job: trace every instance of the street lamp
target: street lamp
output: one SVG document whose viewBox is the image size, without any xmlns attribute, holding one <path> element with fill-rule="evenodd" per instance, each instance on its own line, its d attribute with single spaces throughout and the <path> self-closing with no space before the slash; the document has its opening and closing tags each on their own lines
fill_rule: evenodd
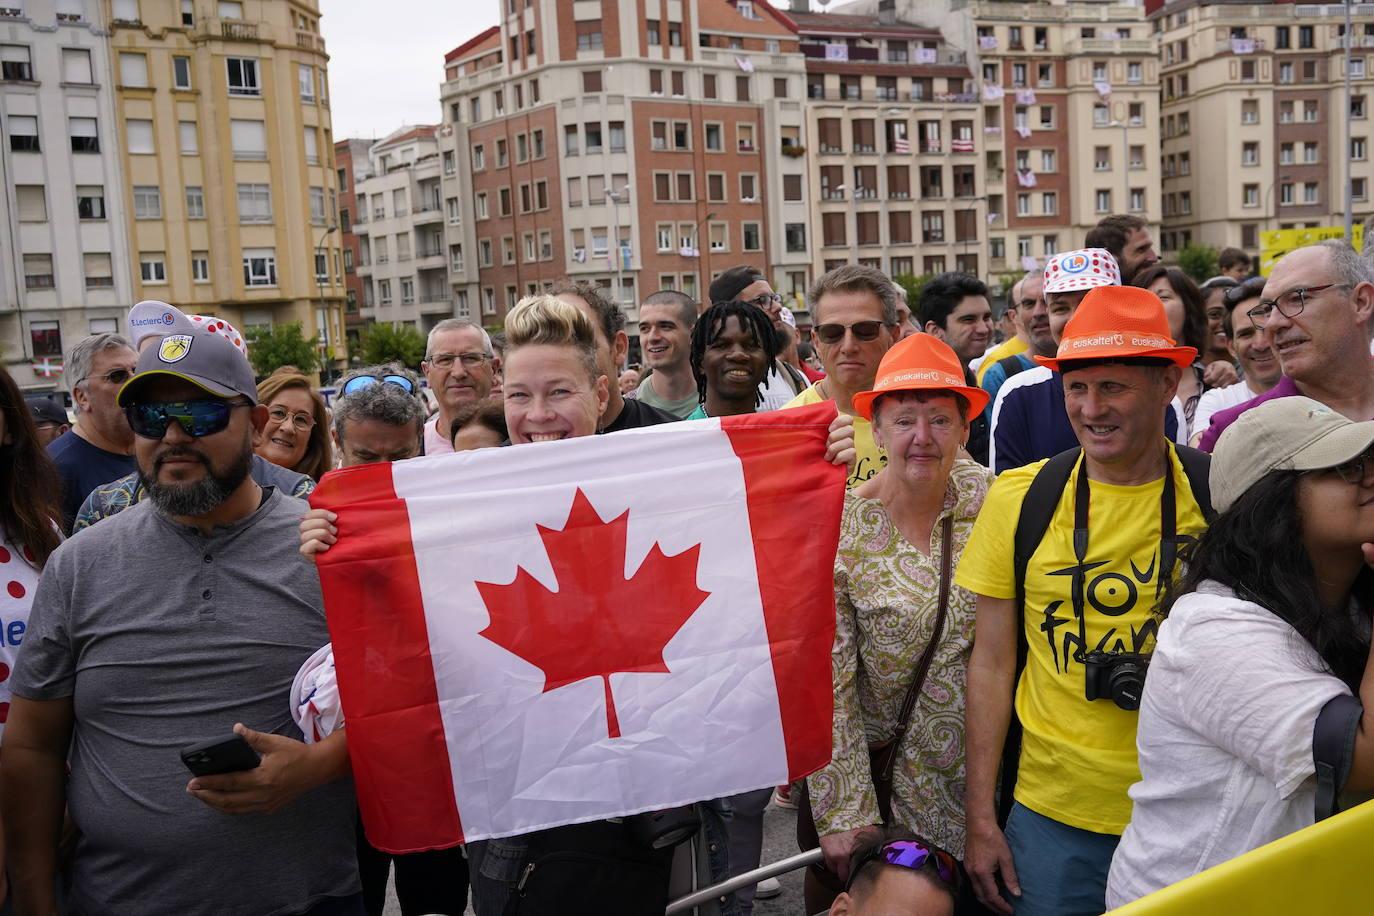
<svg viewBox="0 0 1374 916">
<path fill-rule="evenodd" d="M 626 186 L 618 190 L 612 189 L 605 192 L 605 197 L 613 201 L 615 209 L 615 236 L 616 256 L 616 282 L 615 301 L 623 301 L 623 280 L 622 276 L 623 260 L 623 248 L 621 244 L 619 231 L 621 226 L 619 212 L 622 200 L 628 203 L 629 193 L 629 188 Z"/>
<path fill-rule="evenodd" d="M 1123 181 L 1122 213 L 1129 212 L 1130 206 L 1129 173 L 1129 138 L 1128 133 L 1129 127 L 1127 123 L 1113 120 L 1108 126 L 1121 128 L 1123 135 L 1123 157 L 1122 161 Z"/>
<path fill-rule="evenodd" d="M 323 248 L 329 236 L 339 228 L 337 224 L 327 227 L 315 248 L 316 274 L 317 293 L 320 301 L 317 323 L 321 325 L 324 333 L 318 346 L 321 352 L 322 371 L 328 373 L 330 367 L 324 365 L 329 339 L 329 319 L 328 308 L 325 303 L 323 288 L 324 277 L 328 275 L 328 260 L 326 256 L 324 265 L 325 269 L 323 275 L 318 269 Z"/>
<path fill-rule="evenodd" d="M 696 250 L 699 265 L 698 272 L 698 286 L 697 293 L 698 297 L 704 296 L 708 284 L 705 279 L 707 275 L 707 266 L 704 262 L 700 241 L 700 231 L 703 223 L 716 217 L 715 212 L 708 212 L 695 223 L 693 236 L 697 246 Z"/>
</svg>

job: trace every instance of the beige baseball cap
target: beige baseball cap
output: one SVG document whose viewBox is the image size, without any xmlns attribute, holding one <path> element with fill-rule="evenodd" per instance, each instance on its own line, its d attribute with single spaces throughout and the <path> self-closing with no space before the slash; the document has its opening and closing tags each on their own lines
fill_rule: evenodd
<svg viewBox="0 0 1374 916">
<path fill-rule="evenodd" d="M 1209 477 L 1213 505 L 1217 512 L 1226 511 L 1253 485 L 1273 470 L 1305 471 L 1332 468 L 1359 457 L 1374 446 L 1374 421 L 1355 423 L 1317 400 L 1299 396 L 1270 400 L 1242 413 L 1221 435 L 1213 451 Z"/>
</svg>

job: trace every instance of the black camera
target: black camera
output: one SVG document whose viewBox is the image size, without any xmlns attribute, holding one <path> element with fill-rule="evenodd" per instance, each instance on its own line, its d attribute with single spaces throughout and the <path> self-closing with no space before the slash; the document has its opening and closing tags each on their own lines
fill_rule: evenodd
<svg viewBox="0 0 1374 916">
<path fill-rule="evenodd" d="M 1086 694 L 1087 700 L 1109 699 L 1122 709 L 1132 711 L 1139 710 L 1150 656 L 1134 653 L 1093 651 L 1083 658 Z"/>
</svg>

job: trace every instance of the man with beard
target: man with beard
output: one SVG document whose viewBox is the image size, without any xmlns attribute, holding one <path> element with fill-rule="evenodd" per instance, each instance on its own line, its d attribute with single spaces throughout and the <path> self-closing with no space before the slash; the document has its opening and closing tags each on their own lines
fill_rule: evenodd
<svg viewBox="0 0 1374 916">
<path fill-rule="evenodd" d="M 302 663 L 328 638 L 317 576 L 295 548 L 305 504 L 250 477 L 253 435 L 267 424 L 267 408 L 257 403 L 253 374 L 231 342 L 213 333 L 197 331 L 167 337 L 139 357 L 137 371 L 117 394 L 135 436 L 135 461 L 148 499 L 63 544 L 46 564 L 14 676 L 0 783 L 8 869 L 18 912 L 55 912 L 56 851 L 65 807 L 79 827 L 69 904 L 75 911 L 156 914 L 284 913 L 361 914 L 351 780 L 343 733 L 309 746 L 288 715 L 291 684 Z M 179 759 L 180 748 L 210 739 L 231 739 L 231 729 L 260 760 L 256 768 L 191 779 Z"/>
</svg>

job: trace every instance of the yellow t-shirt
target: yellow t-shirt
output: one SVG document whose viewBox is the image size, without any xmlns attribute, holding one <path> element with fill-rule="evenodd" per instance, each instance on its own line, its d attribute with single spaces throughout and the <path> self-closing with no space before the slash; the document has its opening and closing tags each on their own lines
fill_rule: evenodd
<svg viewBox="0 0 1374 916">
<path fill-rule="evenodd" d="M 887 463 L 887 457 L 883 450 L 874 441 L 870 422 L 854 414 L 856 462 L 847 479 L 847 487 L 852 489 L 877 474 Z M 783 409 L 821 403 L 829 399 L 822 396 L 813 384 L 783 406 Z"/>
<path fill-rule="evenodd" d="M 1017 687 L 1015 704 L 1024 732 L 1015 798 L 1028 808 L 1064 824 L 1099 833 L 1121 835 L 1131 815 L 1128 787 L 1140 779 L 1136 747 L 1137 713 L 1121 709 L 1108 699 L 1087 701 L 1081 653 L 1101 650 L 1151 653 L 1156 639 L 1162 479 L 1140 486 L 1118 486 L 1090 480 L 1089 547 L 1085 558 L 1084 619 L 1079 620 L 1072 601 L 1073 572 L 1077 564 L 1072 544 L 1076 468 L 1059 501 L 1050 525 L 1027 567 L 1024 627 L 1029 657 Z M 1032 479 L 1046 462 L 1042 461 L 1001 474 L 990 490 L 958 566 L 955 583 L 975 593 L 1008 600 L 1015 597 L 1014 536 L 1021 506 Z M 1198 537 L 1206 524 L 1175 453 L 1170 451 L 1175 488 L 1177 537 Z"/>
<path fill-rule="evenodd" d="M 1019 337 L 1014 336 L 985 354 L 976 373 L 976 381 L 981 387 L 984 376 L 989 369 L 1000 360 L 1028 350 L 1029 345 Z"/>
</svg>

